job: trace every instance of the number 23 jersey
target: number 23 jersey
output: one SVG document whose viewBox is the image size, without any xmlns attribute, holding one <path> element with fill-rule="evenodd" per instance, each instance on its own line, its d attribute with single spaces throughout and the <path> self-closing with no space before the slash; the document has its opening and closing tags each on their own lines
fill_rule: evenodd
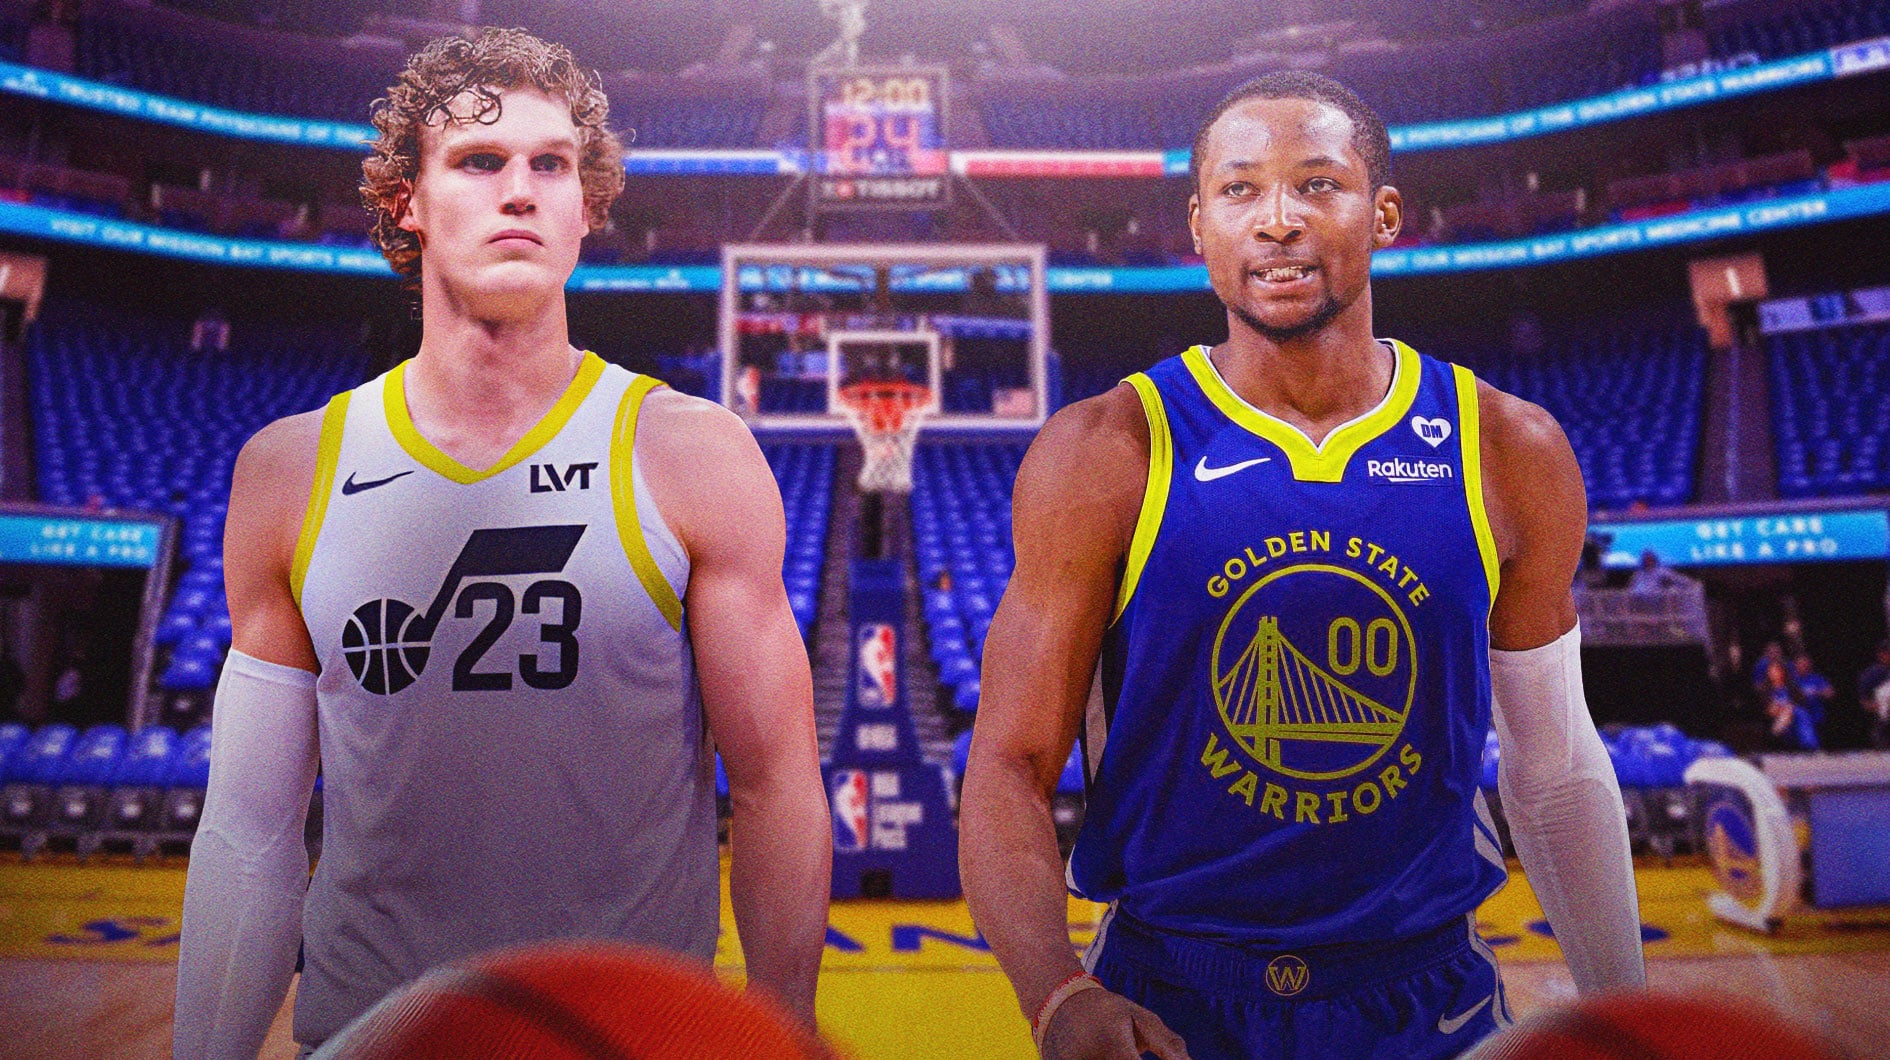
<svg viewBox="0 0 1890 1060">
<path fill-rule="evenodd" d="M 717 932 L 718 880 L 712 765 L 681 608 L 689 574 L 686 554 L 655 508 L 632 456 L 640 405 L 655 383 L 586 354 L 565 395 L 512 450 L 483 472 L 462 465 L 419 435 L 407 410 L 403 365 L 331 402 L 324 417 L 316 482 L 290 578 L 321 665 L 317 693 L 324 794 L 324 848 L 305 903 L 305 969 L 294 1026 L 298 1041 L 319 1043 L 394 987 L 441 962 L 501 945 L 572 936 L 616 938 L 712 959 Z"/>
<path fill-rule="evenodd" d="M 1296 946 L 1393 940 L 1460 919 L 1505 880 L 1503 861 L 1477 787 L 1490 710 L 1488 614 L 1496 588 L 1497 562 L 1482 500 L 1476 384 L 1471 374 L 1392 341 L 1393 383 L 1376 409 L 1331 431 L 1317 448 L 1298 430 L 1245 403 L 1222 379 L 1202 346 L 1130 378 L 1151 424 L 1150 480 L 1102 657 L 1103 706 L 1084 723 L 1088 809 L 1070 864 L 1071 888 L 1158 928 L 1261 945 Z"/>
</svg>

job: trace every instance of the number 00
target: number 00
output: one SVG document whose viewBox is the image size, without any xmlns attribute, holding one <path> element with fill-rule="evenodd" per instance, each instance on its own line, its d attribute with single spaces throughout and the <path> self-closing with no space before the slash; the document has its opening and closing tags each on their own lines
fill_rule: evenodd
<svg viewBox="0 0 1890 1060">
<path fill-rule="evenodd" d="M 1398 643 L 1396 627 L 1390 619 L 1382 617 L 1372 620 L 1362 630 L 1358 622 L 1351 617 L 1343 616 L 1331 622 L 1328 634 L 1328 659 L 1331 670 L 1339 676 L 1347 676 L 1356 672 L 1362 662 L 1370 673 L 1379 677 L 1389 676 L 1397 667 Z"/>
</svg>

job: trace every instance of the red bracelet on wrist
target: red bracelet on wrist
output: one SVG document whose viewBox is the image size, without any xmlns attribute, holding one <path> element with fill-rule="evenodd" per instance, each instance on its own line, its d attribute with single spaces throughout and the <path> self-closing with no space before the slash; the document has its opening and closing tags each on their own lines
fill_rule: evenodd
<svg viewBox="0 0 1890 1060">
<path fill-rule="evenodd" d="M 1043 1046 L 1043 1036 L 1057 1009 L 1073 995 L 1091 989 L 1106 989 L 1099 979 L 1088 971 L 1079 971 L 1067 977 L 1047 995 L 1037 1012 L 1030 1020 L 1033 1040 L 1041 1054 Z"/>
</svg>

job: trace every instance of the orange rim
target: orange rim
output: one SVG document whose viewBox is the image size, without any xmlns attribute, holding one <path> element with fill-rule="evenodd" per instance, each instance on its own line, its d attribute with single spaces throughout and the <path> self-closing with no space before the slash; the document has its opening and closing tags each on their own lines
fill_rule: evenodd
<svg viewBox="0 0 1890 1060">
<path fill-rule="evenodd" d="M 860 421 L 873 433 L 888 433 L 900 430 L 910 412 L 927 404 L 932 396 L 928 387 L 904 381 L 874 381 L 850 384 L 840 389 L 839 396 L 842 403 L 856 412 Z"/>
</svg>

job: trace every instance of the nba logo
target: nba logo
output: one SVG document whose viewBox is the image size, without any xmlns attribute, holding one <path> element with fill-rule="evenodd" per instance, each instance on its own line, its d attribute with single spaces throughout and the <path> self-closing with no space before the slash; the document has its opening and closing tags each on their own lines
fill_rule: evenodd
<svg viewBox="0 0 1890 1060">
<path fill-rule="evenodd" d="M 895 631 L 891 625 L 882 623 L 865 623 L 859 629 L 857 668 L 858 677 L 857 698 L 860 706 L 868 708 L 885 708 L 892 706 L 897 694 L 897 647 Z"/>
<path fill-rule="evenodd" d="M 830 799 L 835 850 L 841 852 L 861 852 L 867 848 L 869 836 L 868 825 L 869 790 L 867 772 L 857 769 L 835 770 L 830 786 Z"/>
</svg>

